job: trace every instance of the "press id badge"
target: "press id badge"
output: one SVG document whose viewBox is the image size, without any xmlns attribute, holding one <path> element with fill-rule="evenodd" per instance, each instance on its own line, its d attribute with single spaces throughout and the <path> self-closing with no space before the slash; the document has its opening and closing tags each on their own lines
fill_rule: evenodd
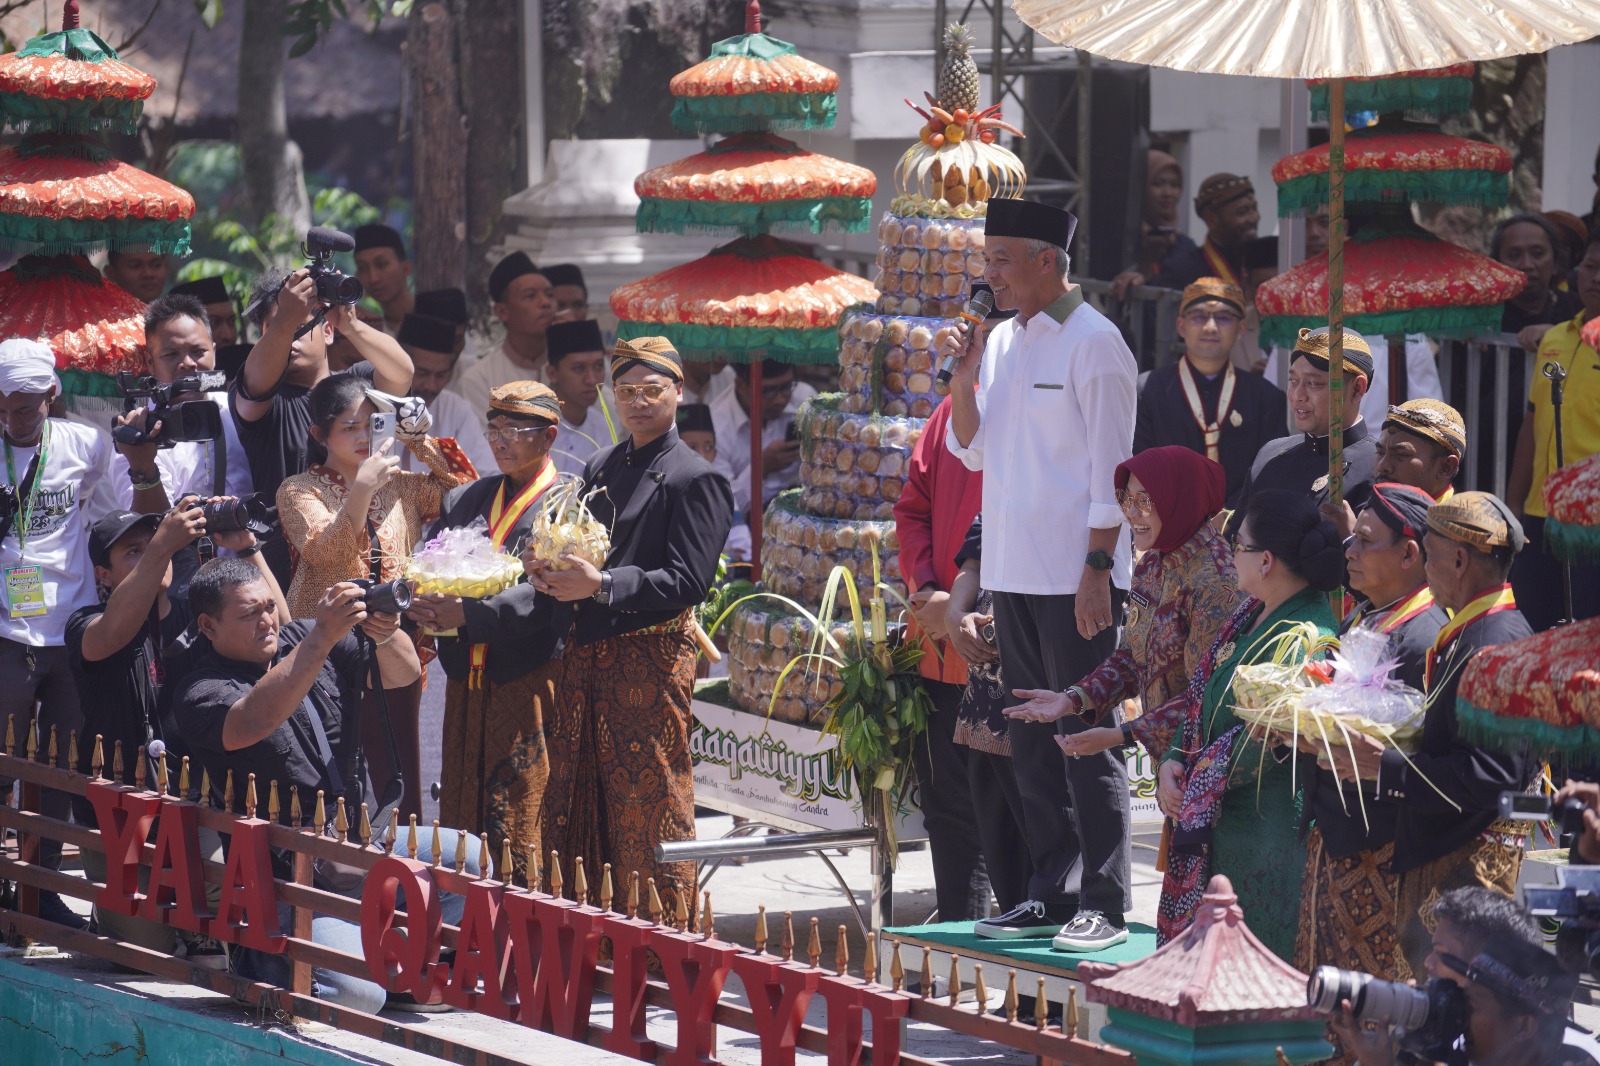
<svg viewBox="0 0 1600 1066">
<path fill-rule="evenodd" d="M 41 566 L 34 565 L 4 568 L 5 594 L 8 613 L 11 618 L 23 618 L 44 615 L 47 610 Z"/>
</svg>

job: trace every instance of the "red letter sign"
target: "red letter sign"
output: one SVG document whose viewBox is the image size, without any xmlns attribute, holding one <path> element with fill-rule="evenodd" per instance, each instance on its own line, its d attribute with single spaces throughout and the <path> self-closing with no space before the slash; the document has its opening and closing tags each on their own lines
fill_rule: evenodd
<svg viewBox="0 0 1600 1066">
<path fill-rule="evenodd" d="M 234 825 L 216 918 L 209 923 L 208 933 L 215 939 L 273 953 L 286 951 L 287 937 L 280 933 L 274 889 L 272 861 L 268 840 L 268 822 L 258 819 L 239 819 Z"/>
<path fill-rule="evenodd" d="M 87 797 L 93 803 L 106 854 L 106 885 L 96 896 L 96 905 L 112 913 L 128 916 L 135 916 L 144 897 L 138 890 L 137 874 L 142 849 L 152 823 L 160 808 L 160 799 L 153 794 L 136 792 L 98 781 L 91 781 L 87 786 Z"/>
<path fill-rule="evenodd" d="M 441 926 L 440 897 L 424 863 L 390 854 L 375 863 L 364 882 L 361 905 L 362 942 L 372 980 L 391 991 L 409 991 L 419 1003 L 438 1003 L 441 998 L 440 984 L 431 969 L 439 953 Z M 396 923 L 396 894 L 403 890 L 407 909 L 403 927 Z"/>
<path fill-rule="evenodd" d="M 206 927 L 202 920 L 211 917 L 205 910 L 203 876 L 197 836 L 197 808 L 187 802 L 163 800 L 155 854 L 141 915 L 148 920 L 175 925 L 196 933 L 204 932 Z"/>
</svg>

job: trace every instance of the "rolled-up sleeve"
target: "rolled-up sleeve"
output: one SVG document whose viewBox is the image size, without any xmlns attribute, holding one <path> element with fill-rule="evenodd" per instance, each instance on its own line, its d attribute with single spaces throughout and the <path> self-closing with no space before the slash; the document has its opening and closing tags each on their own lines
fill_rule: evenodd
<svg viewBox="0 0 1600 1066">
<path fill-rule="evenodd" d="M 1137 367 L 1130 352 L 1118 334 L 1105 330 L 1085 339 L 1080 356 L 1072 361 L 1076 389 L 1084 416 L 1083 432 L 1088 445 L 1090 463 L 1089 482 L 1091 502 L 1086 517 L 1089 528 L 1104 529 L 1122 525 L 1123 515 L 1115 499 L 1114 473 L 1117 466 L 1132 456 L 1132 442 L 1137 406 Z"/>
</svg>

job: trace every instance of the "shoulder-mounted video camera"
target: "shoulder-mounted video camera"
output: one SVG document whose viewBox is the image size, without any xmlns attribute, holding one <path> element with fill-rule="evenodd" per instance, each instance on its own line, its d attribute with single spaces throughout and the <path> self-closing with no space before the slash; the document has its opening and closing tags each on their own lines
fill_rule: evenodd
<svg viewBox="0 0 1600 1066">
<path fill-rule="evenodd" d="M 124 398 L 124 412 L 130 412 L 142 406 L 141 401 L 148 401 L 147 426 L 161 425 L 154 433 L 125 425 L 113 426 L 112 436 L 119 443 L 126 445 L 156 444 L 160 448 L 169 448 L 180 442 L 214 441 L 223 435 L 222 411 L 215 402 L 205 399 L 173 403 L 176 396 L 217 391 L 226 387 L 226 376 L 219 372 L 202 372 L 165 384 L 151 376 L 122 371 L 116 375 L 117 388 Z"/>
</svg>

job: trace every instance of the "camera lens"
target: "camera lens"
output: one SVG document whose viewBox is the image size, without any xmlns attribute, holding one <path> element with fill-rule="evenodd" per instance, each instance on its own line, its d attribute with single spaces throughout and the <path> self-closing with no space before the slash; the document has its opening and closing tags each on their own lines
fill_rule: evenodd
<svg viewBox="0 0 1600 1066">
<path fill-rule="evenodd" d="M 1367 974 L 1356 971 L 1350 971 L 1330 966 L 1321 966 L 1316 969 L 1308 980 L 1307 991 L 1308 1005 L 1322 1013 L 1331 1014 L 1337 1011 L 1342 1001 L 1349 1000 L 1359 1013 L 1362 991 L 1372 978 Z"/>
<path fill-rule="evenodd" d="M 356 582 L 364 589 L 363 599 L 368 613 L 399 614 L 408 610 L 412 602 L 412 590 L 409 582 L 404 579 L 397 579 L 389 582 L 377 582 L 366 580 Z"/>
<path fill-rule="evenodd" d="M 263 494 L 257 493 L 237 499 L 204 504 L 202 510 L 208 532 L 230 532 L 248 529 L 262 536 L 271 527 L 270 509 Z"/>
<path fill-rule="evenodd" d="M 1430 1016 L 1430 1000 L 1426 990 L 1378 979 L 1368 974 L 1329 966 L 1317 967 L 1307 983 L 1308 1004 L 1320 1013 L 1334 1014 L 1342 1001 L 1348 1000 L 1357 1019 L 1415 1031 L 1424 1028 Z"/>
<path fill-rule="evenodd" d="M 334 270 L 330 270 L 317 277 L 317 291 L 319 299 L 324 303 L 331 306 L 347 306 L 356 304 L 364 295 L 364 290 L 359 280 Z"/>
</svg>

